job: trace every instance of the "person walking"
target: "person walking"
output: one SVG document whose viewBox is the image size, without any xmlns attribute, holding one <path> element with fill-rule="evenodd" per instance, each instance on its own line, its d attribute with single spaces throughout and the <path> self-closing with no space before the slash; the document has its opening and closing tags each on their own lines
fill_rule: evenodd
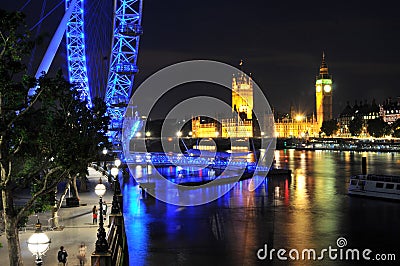
<svg viewBox="0 0 400 266">
<path fill-rule="evenodd" d="M 64 246 L 61 246 L 59 251 L 58 252 L 58 263 L 59 261 L 58 265 L 61 266 L 65 266 L 66 264 L 68 255 L 66 249 L 65 251 Z"/>
<path fill-rule="evenodd" d="M 94 206 L 92 210 L 92 212 L 93 224 L 97 224 L 97 213 L 98 211 L 96 206 Z"/>
<path fill-rule="evenodd" d="M 82 244 L 79 246 L 78 254 L 78 258 L 80 262 L 80 266 L 84 266 L 86 259 L 86 247 L 84 243 L 80 243 Z"/>
</svg>

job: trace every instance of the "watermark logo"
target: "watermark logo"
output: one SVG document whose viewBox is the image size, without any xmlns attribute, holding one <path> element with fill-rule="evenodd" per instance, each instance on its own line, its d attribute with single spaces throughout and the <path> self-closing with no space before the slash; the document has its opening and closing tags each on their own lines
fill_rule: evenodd
<svg viewBox="0 0 400 266">
<path fill-rule="evenodd" d="M 246 164 L 240 164 L 240 152 L 231 152 L 230 158 L 219 177 L 210 182 L 194 186 L 185 186 L 172 182 L 156 171 L 146 178 L 136 178 L 137 165 L 134 161 L 135 154 L 149 152 L 146 143 L 145 132 L 135 133 L 138 128 L 146 128 L 147 120 L 152 110 L 157 103 L 162 102 L 166 94 L 176 87 L 187 83 L 198 82 L 215 84 L 231 91 L 233 96 L 247 101 L 246 106 L 252 109 L 243 111 L 252 114 L 252 120 L 256 121 L 261 135 L 260 156 L 248 189 L 253 191 L 264 181 L 266 174 L 265 170 L 272 164 L 276 141 L 275 137 L 273 113 L 264 94 L 258 85 L 248 76 L 239 69 L 220 62 L 205 60 L 195 60 L 175 64 L 167 67 L 155 73 L 142 83 L 135 91 L 130 101 L 125 114 L 122 135 L 123 151 L 129 167 L 132 174 L 142 187 L 151 186 L 148 192 L 158 199 L 168 203 L 180 206 L 191 206 L 204 204 L 214 200 L 224 195 L 235 185 L 246 170 Z M 235 108 L 218 97 L 202 96 L 196 96 L 187 99 L 173 106 L 163 119 L 168 120 L 184 121 L 191 117 L 209 117 L 221 125 L 227 124 L 226 120 L 237 121 L 237 125 L 232 127 L 224 127 L 228 134 L 243 130 L 243 124 L 244 118 L 240 116 Z M 184 169 L 188 167 L 183 160 L 177 160 L 188 156 L 178 148 L 182 139 L 176 134 L 181 130 L 164 123 L 161 129 L 161 142 L 165 156 L 169 158 L 170 164 L 177 169 Z M 199 170 L 209 167 L 211 155 L 204 156 L 202 152 L 195 164 L 190 166 Z M 238 89 L 232 92 L 232 87 L 235 82 L 239 84 L 240 80 L 251 81 L 252 91 L 252 97 L 247 96 L 248 90 Z M 253 145 L 249 138 L 244 137 L 240 138 L 230 137 L 230 142 L 235 141 L 247 150 L 251 150 Z M 149 159 L 146 167 L 152 166 L 154 170 L 153 162 Z M 221 178 L 224 178 L 230 182 L 221 182 Z M 264 172 L 256 170 L 263 168 Z"/>
<path fill-rule="evenodd" d="M 308 248 L 300 250 L 296 249 L 273 249 L 275 248 L 268 249 L 268 245 L 266 244 L 256 252 L 257 258 L 260 260 L 280 260 L 284 261 L 289 260 L 311 260 L 315 261 L 328 260 L 353 261 L 359 261 L 363 260 L 368 261 L 396 261 L 396 254 L 392 253 L 375 253 L 370 249 L 346 248 L 347 244 L 347 239 L 343 237 L 339 237 L 336 242 L 336 246 L 329 246 L 320 250 L 317 250 L 312 248 Z"/>
<path fill-rule="evenodd" d="M 346 246 L 347 246 L 347 240 L 343 237 L 339 237 L 336 242 L 337 247 L 342 248 Z"/>
</svg>

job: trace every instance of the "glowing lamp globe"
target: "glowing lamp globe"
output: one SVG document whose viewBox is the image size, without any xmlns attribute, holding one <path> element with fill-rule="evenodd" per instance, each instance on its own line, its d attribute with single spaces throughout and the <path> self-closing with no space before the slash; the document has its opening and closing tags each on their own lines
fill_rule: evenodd
<svg viewBox="0 0 400 266">
<path fill-rule="evenodd" d="M 121 160 L 120 159 L 116 159 L 114 163 L 116 167 L 119 167 L 121 164 Z"/>
<path fill-rule="evenodd" d="M 117 167 L 113 167 L 111 170 L 111 174 L 115 177 L 118 175 L 119 171 Z"/>
<path fill-rule="evenodd" d="M 102 152 L 105 156 L 108 152 L 108 151 L 104 146 L 104 150 L 103 148 Z"/>
<path fill-rule="evenodd" d="M 50 240 L 46 234 L 40 231 L 38 231 L 31 235 L 27 242 L 29 251 L 34 255 L 36 255 L 40 256 L 47 252 L 49 248 Z"/>
<path fill-rule="evenodd" d="M 95 192 L 97 196 L 101 197 L 104 196 L 105 192 L 106 194 L 106 189 L 105 185 L 100 183 L 101 184 L 97 184 L 95 188 Z"/>
</svg>

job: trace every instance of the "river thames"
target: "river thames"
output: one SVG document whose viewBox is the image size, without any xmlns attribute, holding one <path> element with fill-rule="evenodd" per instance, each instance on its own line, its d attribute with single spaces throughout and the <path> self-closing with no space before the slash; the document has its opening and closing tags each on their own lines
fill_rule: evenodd
<svg viewBox="0 0 400 266">
<path fill-rule="evenodd" d="M 241 181 L 229 192 L 222 197 L 207 204 L 194 207 L 182 207 L 168 204 L 150 197 L 142 198 L 137 187 L 132 180 L 123 184 L 125 226 L 127 233 L 131 265 L 256 265 L 260 264 L 277 265 L 358 265 L 365 264 L 376 265 L 380 258 L 379 265 L 399 265 L 400 257 L 400 204 L 397 202 L 347 196 L 348 181 L 351 175 L 360 174 L 362 157 L 367 157 L 367 169 L 369 173 L 400 175 L 400 153 L 394 153 L 279 150 L 275 152 L 276 166 L 293 170 L 291 176 L 269 178 L 253 192 L 247 190 L 250 180 Z M 359 254 L 359 260 L 349 255 L 356 250 Z M 313 260 L 311 249 L 317 254 Z"/>
</svg>

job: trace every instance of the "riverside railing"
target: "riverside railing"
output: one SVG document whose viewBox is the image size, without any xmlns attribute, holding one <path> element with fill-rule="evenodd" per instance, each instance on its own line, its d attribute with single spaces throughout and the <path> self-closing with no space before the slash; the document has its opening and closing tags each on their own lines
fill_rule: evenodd
<svg viewBox="0 0 400 266">
<path fill-rule="evenodd" d="M 129 261 L 128 248 L 125 230 L 124 221 L 122 214 L 115 214 L 117 215 L 110 214 L 110 227 L 107 236 L 107 240 L 111 253 L 111 265 L 121 266 L 125 265 L 129 265 Z"/>
</svg>

